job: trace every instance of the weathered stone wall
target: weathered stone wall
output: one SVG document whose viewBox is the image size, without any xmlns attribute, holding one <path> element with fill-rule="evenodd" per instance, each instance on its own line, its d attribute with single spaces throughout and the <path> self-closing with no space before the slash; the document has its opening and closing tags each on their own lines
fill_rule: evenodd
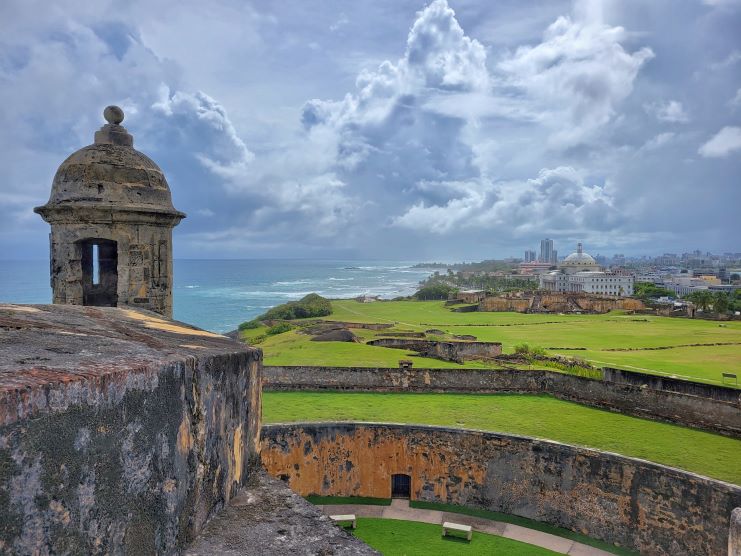
<svg viewBox="0 0 741 556">
<path fill-rule="evenodd" d="M 639 300 L 631 298 L 617 298 L 581 293 L 537 292 L 539 293 L 522 296 L 493 296 L 485 298 L 479 303 L 478 310 L 483 311 L 545 312 L 555 313 L 580 311 L 592 313 L 604 313 L 614 310 L 638 310 L 645 309 L 645 305 Z"/>
<path fill-rule="evenodd" d="M 438 392 L 483 393 L 513 392 L 524 393 L 548 393 L 557 397 L 597 407 L 610 409 L 637 416 L 664 420 L 741 437 L 741 404 L 722 400 L 655 389 L 643 385 L 623 384 L 589 379 L 550 371 L 426 369 L 319 367 L 300 366 L 292 367 L 267 366 L 264 370 L 263 383 L 266 390 L 348 390 L 372 392 Z"/>
<path fill-rule="evenodd" d="M 251 475 L 258 458 L 260 428 L 261 352 L 216 335 L 144 312 L 99 307 L 0 305 L 0 554 L 174 554 L 188 544 L 213 514 L 224 507 Z"/>
<path fill-rule="evenodd" d="M 490 342 L 464 341 L 443 341 L 408 338 L 380 338 L 366 342 L 369 345 L 414 351 L 426 356 L 444 360 L 460 362 L 471 359 L 496 357 L 502 353 L 502 343 Z"/>
<path fill-rule="evenodd" d="M 516 312 L 525 313 L 530 309 L 532 301 L 532 297 L 525 298 L 505 297 L 487 297 L 479 303 L 479 311 L 504 312 Z"/>
<path fill-rule="evenodd" d="M 728 519 L 733 508 L 741 504 L 741 488 L 648 462 L 552 442 L 500 434 L 420 426 L 340 423 L 318 424 L 272 425 L 263 427 L 262 461 L 270 473 L 287 481 L 293 490 L 304 495 L 365 496 L 387 498 L 391 496 L 391 475 L 399 473 L 411 475 L 411 499 L 469 506 L 509 513 L 549 523 L 652 555 L 725 555 L 728 541 Z"/>
<path fill-rule="evenodd" d="M 707 384 L 637 372 L 605 367 L 603 373 L 605 380 L 619 384 L 631 385 L 640 387 L 686 394 L 694 396 L 709 398 L 741 405 L 741 390 L 732 388 Z"/>
<path fill-rule="evenodd" d="M 734 509 L 731 515 L 730 522 L 728 544 L 728 556 L 741 556 L 741 507 Z"/>
</svg>

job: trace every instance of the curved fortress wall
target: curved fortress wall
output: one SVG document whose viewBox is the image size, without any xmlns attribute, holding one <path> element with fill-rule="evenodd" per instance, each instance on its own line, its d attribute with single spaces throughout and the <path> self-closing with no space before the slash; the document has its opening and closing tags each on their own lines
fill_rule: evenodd
<svg viewBox="0 0 741 556">
<path fill-rule="evenodd" d="M 412 499 L 469 506 L 513 514 L 557 525 L 652 555 L 686 554 L 725 555 L 728 536 L 728 520 L 733 508 L 741 504 L 741 488 L 663 466 L 607 453 L 523 437 L 492 433 L 423 426 L 340 423 L 265 425 L 262 430 L 262 462 L 271 474 L 287 481 L 293 490 L 303 495 L 310 494 L 390 498 L 392 474 L 410 474 Z"/>
<path fill-rule="evenodd" d="M 527 371 L 515 370 L 362 368 L 297 366 L 293 367 L 265 366 L 262 383 L 266 390 L 334 390 L 376 392 L 428 392 L 485 393 L 511 392 L 524 393 L 547 393 L 559 398 L 641 417 L 656 418 L 693 427 L 697 427 L 737 437 L 741 436 L 741 390 L 677 381 L 673 381 L 648 375 L 640 375 L 609 369 L 605 369 L 606 380 L 594 380 L 555 372 L 539 370 Z M 670 391 L 665 387 L 682 388 L 687 391 Z"/>
</svg>

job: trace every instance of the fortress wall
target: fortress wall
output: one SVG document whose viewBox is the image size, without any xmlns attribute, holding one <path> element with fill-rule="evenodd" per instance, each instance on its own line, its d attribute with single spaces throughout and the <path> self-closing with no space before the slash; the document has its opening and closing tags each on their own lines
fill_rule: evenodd
<svg viewBox="0 0 741 556">
<path fill-rule="evenodd" d="M 265 366 L 263 376 L 263 385 L 266 390 L 339 390 L 373 392 L 435 392 L 480 393 L 515 392 L 524 393 L 549 393 L 559 398 L 597 407 L 609 409 L 636 416 L 658 419 L 741 437 L 741 404 L 736 390 L 724 389 L 736 394 L 734 402 L 657 389 L 637 384 L 626 384 L 595 380 L 550 371 L 494 370 L 422 369 L 322 367 L 299 366 L 293 367 Z"/>
<path fill-rule="evenodd" d="M 741 488 L 663 466 L 608 453 L 523 437 L 492 433 L 419 426 L 342 423 L 271 425 L 263 427 L 262 462 L 270 473 L 287 481 L 292 490 L 304 495 L 391 497 L 391 475 L 399 473 L 411 476 L 411 499 L 467 506 L 508 513 L 546 522 L 651 555 L 699 554 L 721 556 L 727 552 L 730 512 L 741 503 Z"/>
<path fill-rule="evenodd" d="M 502 354 L 502 343 L 494 342 L 460 341 L 444 341 L 408 338 L 380 338 L 366 342 L 370 345 L 415 351 L 428 356 L 450 361 L 460 361 L 473 358 L 492 358 Z"/>
<path fill-rule="evenodd" d="M 619 384 L 630 385 L 658 390 L 674 392 L 715 399 L 721 401 L 725 401 L 741 405 L 741 390 L 732 388 L 701 383 L 638 372 L 605 367 L 603 371 L 605 380 Z"/>
<path fill-rule="evenodd" d="M 486 297 L 479 303 L 478 310 L 492 312 L 512 311 L 521 313 L 531 311 L 535 312 L 544 311 L 555 313 L 562 312 L 572 312 L 576 309 L 592 313 L 606 313 L 612 310 L 643 310 L 645 306 L 642 301 L 632 298 L 615 298 L 592 294 L 576 293 L 541 292 L 535 296 L 518 297 L 496 296 Z M 537 303 L 533 304 L 534 299 Z"/>
<path fill-rule="evenodd" d="M 175 554 L 192 541 L 212 515 L 222 509 L 256 471 L 261 421 L 261 352 L 217 335 L 143 313 L 120 309 L 72 306 L 0 306 L 0 545 L 1 554 Z"/>
</svg>

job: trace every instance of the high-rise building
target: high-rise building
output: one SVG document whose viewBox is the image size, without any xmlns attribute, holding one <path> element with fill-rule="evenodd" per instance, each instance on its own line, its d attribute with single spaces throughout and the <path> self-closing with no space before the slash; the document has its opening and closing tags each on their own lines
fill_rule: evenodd
<svg viewBox="0 0 741 556">
<path fill-rule="evenodd" d="M 536 260 L 536 252 L 532 250 L 526 250 L 525 253 L 524 262 L 532 262 Z"/>
<path fill-rule="evenodd" d="M 540 253 L 539 262 L 553 263 L 553 240 L 547 238 L 540 241 Z"/>
<path fill-rule="evenodd" d="M 551 264 L 556 265 L 558 264 L 558 255 L 557 250 L 554 249 L 552 252 L 551 260 Z"/>
</svg>

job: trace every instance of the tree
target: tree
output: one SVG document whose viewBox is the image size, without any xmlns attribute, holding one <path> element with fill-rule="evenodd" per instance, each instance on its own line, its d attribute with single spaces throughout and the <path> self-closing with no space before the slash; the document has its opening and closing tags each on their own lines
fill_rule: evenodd
<svg viewBox="0 0 741 556">
<path fill-rule="evenodd" d="M 634 296 L 645 301 L 651 299 L 655 299 L 661 297 L 674 297 L 674 292 L 665 288 L 657 286 L 655 284 L 648 282 L 637 282 L 634 287 Z"/>
<path fill-rule="evenodd" d="M 695 304 L 699 309 L 703 311 L 707 311 L 709 307 L 713 304 L 714 299 L 712 293 L 707 290 L 696 290 L 685 296 L 685 298 Z"/>
<path fill-rule="evenodd" d="M 731 273 L 730 280 L 733 282 L 741 280 L 741 275 L 740 275 L 737 273 L 733 273 L 732 275 Z"/>
<path fill-rule="evenodd" d="M 715 311 L 720 314 L 725 313 L 729 310 L 730 306 L 730 300 L 728 294 L 724 292 L 716 292 L 713 297 L 713 307 Z"/>
</svg>

